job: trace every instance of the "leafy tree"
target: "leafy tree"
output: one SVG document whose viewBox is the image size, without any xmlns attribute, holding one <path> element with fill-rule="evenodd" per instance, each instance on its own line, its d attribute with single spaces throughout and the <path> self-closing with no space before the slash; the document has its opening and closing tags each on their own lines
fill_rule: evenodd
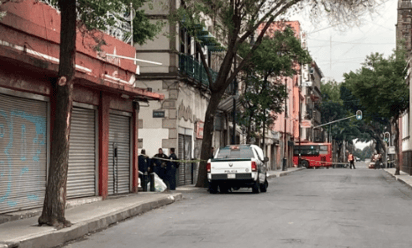
<svg viewBox="0 0 412 248">
<path fill-rule="evenodd" d="M 204 27 L 206 22 L 211 23 L 212 31 L 218 41 L 223 41 L 225 48 L 217 77 L 214 81 L 204 54 L 200 52 L 200 58 L 208 76 L 210 95 L 209 103 L 205 114 L 204 135 L 201 151 L 201 160 L 206 161 L 210 154 L 213 135 L 213 125 L 218 105 L 228 85 L 233 82 L 238 73 L 249 65 L 252 55 L 262 43 L 265 34 L 273 22 L 286 19 L 289 15 L 304 10 L 310 11 L 313 18 L 325 14 L 331 22 L 336 21 L 340 23 L 354 23 L 360 15 L 372 9 L 379 0 L 343 0 L 339 1 L 333 0 L 327 0 L 320 2 L 316 0 L 228 0 L 182 0 L 179 8 L 171 14 L 171 21 L 178 22 L 189 31 L 192 37 L 197 37 L 199 25 Z M 249 52 L 237 64 L 232 72 L 232 66 L 241 46 L 248 41 L 255 35 L 258 28 L 262 28 Z M 207 162 L 201 162 L 196 186 L 201 187 L 207 186 L 206 167 Z M 201 40 L 196 39 L 195 44 L 197 49 L 201 51 Z"/>
<path fill-rule="evenodd" d="M 365 107 L 361 105 L 360 100 L 355 97 L 350 90 L 350 86 L 348 82 L 345 82 L 340 85 L 341 97 L 345 107 L 347 110 L 353 113 L 357 111 L 357 110 L 361 110 L 363 114 L 363 119 L 356 122 L 359 132 L 356 137 L 359 141 L 366 142 L 374 140 L 376 145 L 375 149 L 381 152 L 385 152 L 379 148 L 383 149 L 380 136 L 390 124 L 389 120 L 385 118 L 380 117 L 378 114 L 368 111 Z"/>
<path fill-rule="evenodd" d="M 133 9 L 139 9 L 147 0 L 112 0 L 108 1 L 80 0 L 49 0 L 47 2 L 60 10 L 61 14 L 60 52 L 58 76 L 52 80 L 53 91 L 56 97 L 55 106 L 55 113 L 54 126 L 52 135 L 53 147 L 51 154 L 50 164 L 45 198 L 42 213 L 38 220 L 40 225 L 46 224 L 61 228 L 72 224 L 65 218 L 66 190 L 68 166 L 68 160 L 70 129 L 72 106 L 73 80 L 75 72 L 76 32 L 77 27 L 85 34 L 90 31 L 95 30 L 106 30 L 107 26 L 115 25 L 115 18 L 122 20 L 124 11 L 132 3 Z M 147 18 L 142 11 L 137 10 L 134 22 L 134 40 L 138 43 L 142 43 L 148 39 L 152 39 L 160 28 L 159 24 L 153 24 L 149 23 Z M 104 41 L 96 39 L 96 47 L 100 44 L 104 44 Z M 14 2 L 11 0 L 6 0 L 1 3 Z"/>
<path fill-rule="evenodd" d="M 273 38 L 267 37 L 263 38 L 262 43 L 254 53 L 251 58 L 251 64 L 245 69 L 246 73 L 244 92 L 241 96 L 241 101 L 245 111 L 240 114 L 240 120 L 247 128 L 247 141 L 250 141 L 251 136 L 256 136 L 256 133 L 263 129 L 263 140 L 265 140 L 266 128 L 276 120 L 276 114 L 283 112 L 283 101 L 287 98 L 287 93 L 285 87 L 279 79 L 296 74 L 297 64 L 305 64 L 311 61 L 310 57 L 307 51 L 302 48 L 299 40 L 295 36 L 295 34 L 291 27 L 286 27 L 283 31 L 279 30 L 275 32 Z M 248 45 L 243 47 L 240 51 L 241 56 L 245 55 L 250 52 L 251 46 Z M 252 124 L 255 128 L 256 132 L 251 132 Z"/>
<path fill-rule="evenodd" d="M 375 53 L 368 56 L 363 64 L 362 68 L 354 72 L 344 74 L 345 80 L 351 92 L 359 101 L 360 105 L 362 105 L 369 114 L 365 119 L 375 123 L 375 127 L 377 124 L 384 125 L 389 119 L 391 123 L 395 128 L 395 144 L 397 165 L 395 174 L 399 174 L 400 167 L 398 162 L 399 146 L 398 148 L 399 132 L 399 126 L 398 121 L 400 114 L 409 107 L 409 91 L 408 86 L 404 80 L 406 73 L 406 53 L 402 50 L 396 50 L 392 55 L 386 58 L 381 54 Z M 384 147 L 384 143 L 382 138 L 379 134 L 377 138 Z"/>
<path fill-rule="evenodd" d="M 345 107 L 341 98 L 340 97 L 340 86 L 337 82 L 333 81 L 329 81 L 329 82 L 321 84 L 322 99 L 321 108 L 321 119 L 322 123 L 327 123 L 353 115 L 354 111 L 348 111 Z M 344 141 L 348 141 L 351 143 L 353 138 L 359 136 L 359 131 L 357 127 L 357 121 L 349 120 L 350 119 L 337 122 L 325 127 L 332 136 L 335 141 L 337 142 L 338 148 L 337 154 L 340 156 L 340 160 L 345 161 L 346 159 L 342 157 L 343 155 L 342 150 Z"/>
</svg>

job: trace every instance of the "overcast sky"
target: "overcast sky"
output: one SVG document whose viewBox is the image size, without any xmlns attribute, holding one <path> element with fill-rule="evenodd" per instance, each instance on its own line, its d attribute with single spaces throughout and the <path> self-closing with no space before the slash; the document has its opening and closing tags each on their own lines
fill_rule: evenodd
<svg viewBox="0 0 412 248">
<path fill-rule="evenodd" d="M 380 6 L 375 14 L 365 14 L 363 17 L 363 23 L 359 26 L 353 27 L 343 32 L 331 27 L 325 22 L 315 26 L 306 17 L 298 17 L 302 27 L 302 31 L 307 32 L 307 40 L 308 48 L 312 57 L 317 63 L 326 78 L 332 78 L 339 82 L 343 81 L 343 74 L 352 71 L 356 71 L 364 61 L 367 55 L 376 52 L 382 53 L 386 56 L 390 55 L 395 47 L 396 33 L 395 25 L 397 20 L 397 0 L 391 0 Z"/>
<path fill-rule="evenodd" d="M 336 28 L 330 27 L 326 22 L 315 25 L 310 22 L 308 18 L 299 15 L 295 20 L 299 20 L 303 31 L 307 33 L 307 44 L 309 52 L 320 68 L 326 79 L 333 79 L 339 82 L 343 82 L 343 74 L 351 71 L 355 71 L 361 67 L 361 63 L 365 61 L 366 56 L 376 52 L 382 53 L 386 56 L 392 54 L 396 41 L 396 29 L 395 25 L 397 20 L 397 0 L 390 0 L 380 6 L 375 14 L 365 14 L 361 25 L 349 28 L 345 31 L 340 31 Z M 355 147 L 363 149 L 368 143 L 355 143 Z"/>
</svg>

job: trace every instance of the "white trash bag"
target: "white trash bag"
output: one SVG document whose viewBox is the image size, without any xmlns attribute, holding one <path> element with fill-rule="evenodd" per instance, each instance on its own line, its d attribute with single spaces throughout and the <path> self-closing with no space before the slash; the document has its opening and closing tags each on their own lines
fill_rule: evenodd
<svg viewBox="0 0 412 248">
<path fill-rule="evenodd" d="M 162 192 L 166 190 L 167 188 L 167 186 L 159 176 L 156 173 L 152 173 L 154 174 L 155 186 L 155 191 L 158 192 Z M 150 189 L 150 181 L 147 185 L 148 189 Z"/>
</svg>

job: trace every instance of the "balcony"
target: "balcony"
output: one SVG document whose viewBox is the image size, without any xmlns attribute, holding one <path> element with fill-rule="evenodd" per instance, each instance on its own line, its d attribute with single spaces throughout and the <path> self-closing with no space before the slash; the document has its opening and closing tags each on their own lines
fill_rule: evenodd
<svg viewBox="0 0 412 248">
<path fill-rule="evenodd" d="M 200 62 L 195 59 L 194 59 L 189 55 L 183 54 L 179 54 L 179 71 L 181 74 L 193 79 L 198 82 L 204 85 L 208 87 L 209 83 L 206 71 L 201 62 Z M 209 69 L 212 76 L 212 80 L 213 82 L 216 80 L 217 76 L 217 72 L 213 71 L 214 70 Z"/>
</svg>

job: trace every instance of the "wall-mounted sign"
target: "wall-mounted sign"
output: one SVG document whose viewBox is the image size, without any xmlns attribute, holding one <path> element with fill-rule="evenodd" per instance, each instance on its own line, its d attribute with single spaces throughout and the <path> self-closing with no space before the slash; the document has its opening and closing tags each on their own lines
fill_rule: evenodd
<svg viewBox="0 0 412 248">
<path fill-rule="evenodd" d="M 196 138 L 199 139 L 203 139 L 203 138 L 204 122 L 200 121 L 196 122 Z"/>
<path fill-rule="evenodd" d="M 153 118 L 164 118 L 165 116 L 165 111 L 163 110 L 153 110 Z"/>
<path fill-rule="evenodd" d="M 308 128 L 312 127 L 312 124 L 310 120 L 302 120 L 301 123 L 301 128 Z"/>
</svg>

